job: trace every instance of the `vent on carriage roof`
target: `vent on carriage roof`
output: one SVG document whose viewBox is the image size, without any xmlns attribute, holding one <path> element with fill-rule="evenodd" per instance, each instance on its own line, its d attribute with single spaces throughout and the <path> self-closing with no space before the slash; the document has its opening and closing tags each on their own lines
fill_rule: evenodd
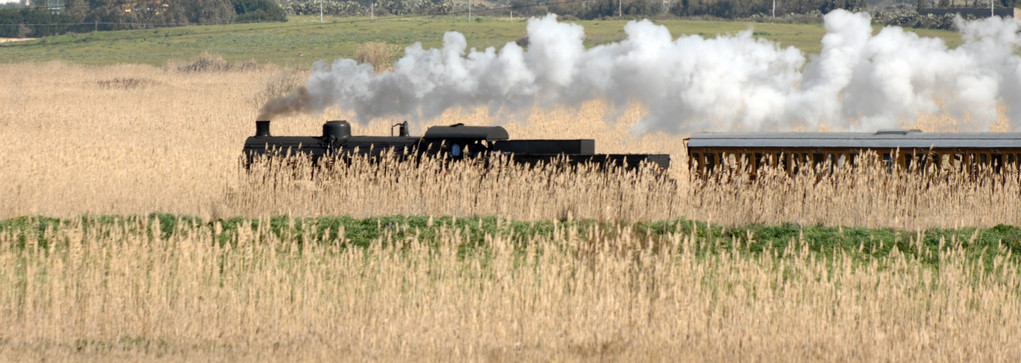
<svg viewBox="0 0 1021 363">
<path fill-rule="evenodd" d="M 910 133 L 920 133 L 923 131 L 919 129 L 884 129 L 876 131 L 875 135 L 906 135 Z"/>
</svg>

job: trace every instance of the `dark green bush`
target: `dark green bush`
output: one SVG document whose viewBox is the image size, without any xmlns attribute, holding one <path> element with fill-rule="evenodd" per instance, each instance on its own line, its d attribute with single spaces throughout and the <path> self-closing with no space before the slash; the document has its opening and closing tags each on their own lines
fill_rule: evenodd
<svg viewBox="0 0 1021 363">
<path fill-rule="evenodd" d="M 287 22 L 285 11 L 273 0 L 231 0 L 237 15 L 235 22 L 253 22 L 274 21 Z"/>
<path fill-rule="evenodd" d="M 61 34 L 70 31 L 80 31 L 81 24 L 68 24 L 73 23 L 67 15 L 51 13 L 47 8 L 26 8 L 10 9 L 0 9 L 0 37 L 14 38 L 33 37 L 40 37 Z"/>
</svg>

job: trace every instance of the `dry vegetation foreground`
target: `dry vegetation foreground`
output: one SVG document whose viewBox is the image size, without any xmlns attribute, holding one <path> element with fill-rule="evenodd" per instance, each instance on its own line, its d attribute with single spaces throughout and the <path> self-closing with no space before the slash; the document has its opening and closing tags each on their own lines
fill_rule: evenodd
<svg viewBox="0 0 1021 363">
<path fill-rule="evenodd" d="M 254 132 L 254 117 L 264 101 L 304 82 L 304 73 L 266 66 L 220 67 L 83 66 L 50 63 L 0 65 L 0 206 L 0 360 L 168 359 L 173 360 L 478 360 L 538 361 L 639 360 L 646 361 L 829 360 L 1019 361 L 1016 331 L 1021 331 L 1021 270 L 1016 256 L 1021 247 L 1016 228 L 974 253 L 979 235 L 923 240 L 923 229 L 1021 224 L 1021 183 L 1015 170 L 993 178 L 884 172 L 879 168 L 791 178 L 767 172 L 754 182 L 742 178 L 690 181 L 681 136 L 629 134 L 629 127 L 643 115 L 639 106 L 623 111 L 615 123 L 604 105 L 591 104 L 579 110 L 540 110 L 523 121 L 505 125 L 514 138 L 596 138 L 598 152 L 665 152 L 674 156 L 670 183 L 646 173 L 618 174 L 500 165 L 488 169 L 473 163 L 446 165 L 431 159 L 413 166 L 391 162 L 372 167 L 363 162 L 313 175 L 307 166 L 297 165 L 285 175 L 262 164 L 244 173 L 238 163 L 243 140 Z M 811 233 L 776 237 L 769 248 L 751 247 L 764 234 L 705 234 L 703 230 L 664 229 L 655 237 L 632 231 L 637 222 L 682 218 L 729 226 L 768 224 L 891 227 L 918 232 L 895 245 L 874 245 L 876 235 L 839 233 L 843 248 L 821 248 Z M 327 237 L 274 232 L 268 217 L 286 214 L 295 217 L 348 216 L 498 216 L 497 226 L 476 231 L 463 225 L 382 223 L 373 237 L 342 228 Z M 333 109 L 325 114 L 273 120 L 273 134 L 315 135 L 324 120 L 350 116 Z M 544 235 L 503 230 L 500 222 L 590 219 L 604 222 L 554 227 Z M 157 211 L 200 217 L 203 222 L 166 227 L 156 218 L 103 219 L 81 215 L 145 215 Z M 429 124 L 493 124 L 503 119 L 475 110 L 450 112 Z M 355 126 L 354 133 L 385 135 L 394 119 Z M 26 216 L 63 217 L 62 224 L 47 224 Z"/>
<path fill-rule="evenodd" d="M 454 361 L 769 361 L 779 357 L 792 361 L 1017 361 L 1021 356 L 1016 334 L 1021 328 L 1020 273 L 1017 262 L 1002 251 L 984 262 L 965 252 L 972 239 L 940 239 L 938 249 L 923 248 L 921 235 L 903 240 L 903 252 L 894 247 L 886 258 L 859 258 L 856 252 L 819 253 L 801 236 L 781 247 L 756 252 L 736 240 L 712 238 L 701 229 L 667 231 L 658 238 L 637 238 L 626 226 L 558 225 L 540 237 L 514 233 L 500 220 L 486 232 L 447 220 L 423 231 L 398 222 L 364 248 L 341 242 L 356 237 L 341 228 L 332 243 L 314 242 L 314 230 L 298 235 L 275 233 L 268 223 L 212 226 L 179 223 L 167 231 L 158 218 L 111 221 L 87 219 L 21 234 L 8 228 L 0 236 L 0 360 L 103 359 L 237 360 Z M 862 243 L 860 249 L 890 248 Z"/>
</svg>

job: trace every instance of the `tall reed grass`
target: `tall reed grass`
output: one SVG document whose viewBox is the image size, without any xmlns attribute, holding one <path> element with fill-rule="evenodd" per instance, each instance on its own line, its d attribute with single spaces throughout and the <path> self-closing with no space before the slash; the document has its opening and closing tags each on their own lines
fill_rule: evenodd
<svg viewBox="0 0 1021 363">
<path fill-rule="evenodd" d="M 326 243 L 271 232 L 269 224 L 241 225 L 234 236 L 221 241 L 222 226 L 204 227 L 179 222 L 173 233 L 163 233 L 158 219 L 128 219 L 114 224 L 86 218 L 21 236 L 9 229 L 0 238 L 0 360 L 98 359 L 305 360 L 545 360 L 567 361 L 618 360 L 755 360 L 782 357 L 786 360 L 921 360 L 1016 361 L 1021 355 L 1013 333 L 1021 329 L 1020 270 L 1005 252 L 986 262 L 964 254 L 965 240 L 944 240 L 934 253 L 935 268 L 895 249 L 887 258 L 857 260 L 840 251 L 825 259 L 810 251 L 804 238 L 791 239 L 786 247 L 755 252 L 726 238 L 709 238 L 698 230 L 675 231 L 655 240 L 636 237 L 628 225 L 557 225 L 548 239 L 516 235 L 497 226 L 475 248 L 465 230 L 442 224 L 434 225 L 435 237 L 427 241 L 410 232 L 398 238 L 386 233 L 364 248 L 345 245 L 346 231 Z"/>
</svg>

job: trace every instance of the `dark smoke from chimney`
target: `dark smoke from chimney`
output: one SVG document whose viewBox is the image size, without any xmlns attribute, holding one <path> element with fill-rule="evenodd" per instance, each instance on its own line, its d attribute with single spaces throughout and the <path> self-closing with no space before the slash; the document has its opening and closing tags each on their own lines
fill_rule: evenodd
<svg viewBox="0 0 1021 363">
<path fill-rule="evenodd" d="M 278 116 L 284 116 L 297 113 L 310 112 L 311 100 L 308 89 L 304 86 L 300 86 L 289 95 L 272 99 L 265 104 L 260 110 L 257 120 L 270 120 Z"/>
</svg>

